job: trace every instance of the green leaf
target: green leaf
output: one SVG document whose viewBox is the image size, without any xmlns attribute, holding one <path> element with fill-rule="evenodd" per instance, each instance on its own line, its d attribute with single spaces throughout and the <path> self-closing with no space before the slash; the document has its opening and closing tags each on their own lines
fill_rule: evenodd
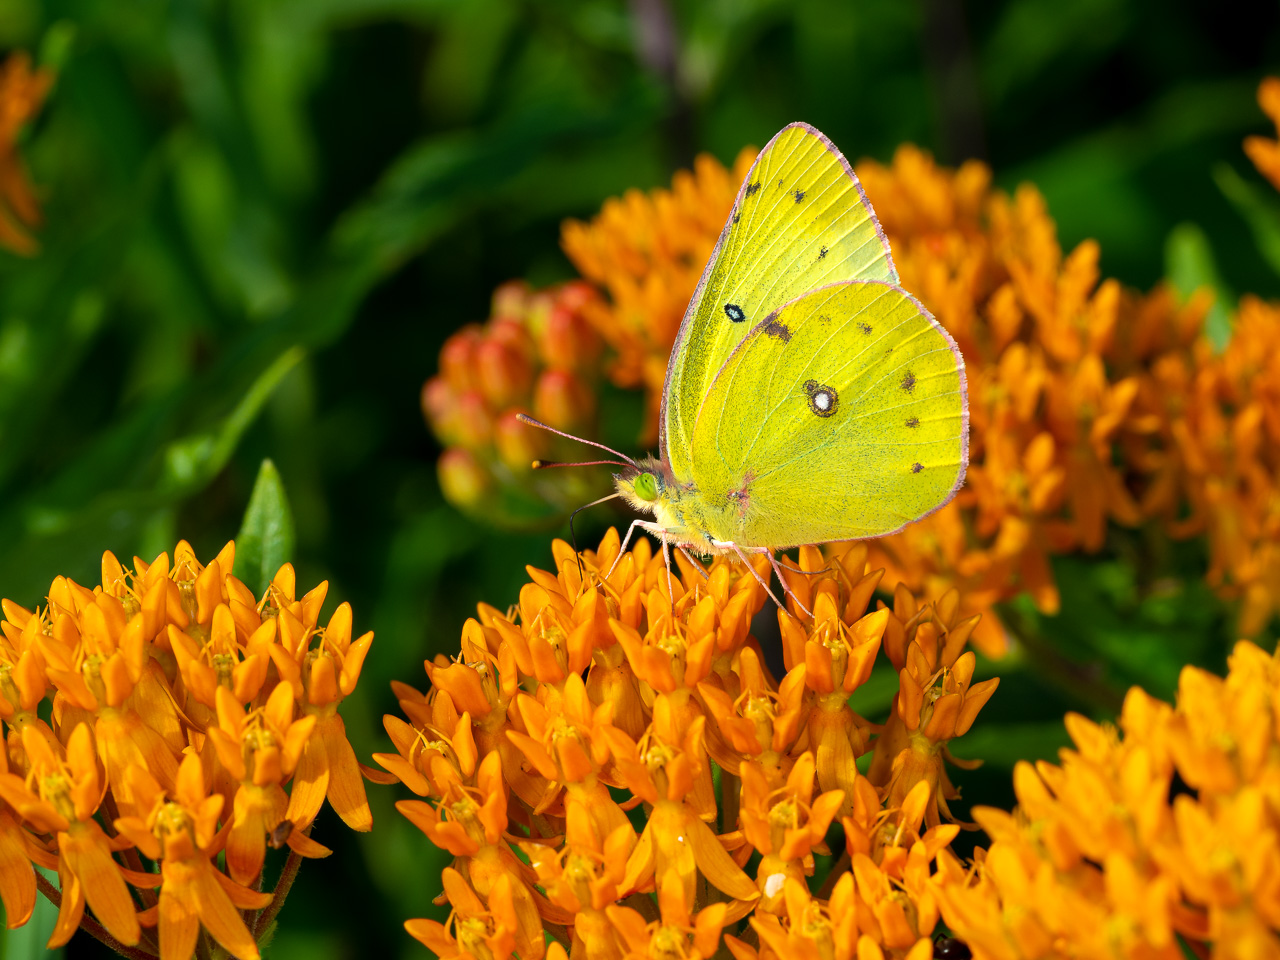
<svg viewBox="0 0 1280 960">
<path fill-rule="evenodd" d="M 1216 350 L 1222 350 L 1230 339 L 1231 331 L 1229 312 L 1234 310 L 1235 299 L 1222 281 L 1210 243 L 1204 231 L 1195 223 L 1181 223 L 1170 232 L 1165 243 L 1165 274 L 1184 300 L 1202 288 L 1210 288 L 1216 297 L 1205 322 L 1205 331 Z"/>
<path fill-rule="evenodd" d="M 305 356 L 302 347 L 293 346 L 283 352 L 257 378 L 214 431 L 198 433 L 173 441 L 165 450 L 165 473 L 160 487 L 167 492 L 190 492 L 201 487 L 223 468 L 238 444 L 240 438 L 256 417 L 284 377 Z"/>
<path fill-rule="evenodd" d="M 244 582 L 258 595 L 262 594 L 279 568 L 292 557 L 295 543 L 295 528 L 286 493 L 279 472 L 270 459 L 263 459 L 236 542 L 235 575 Z"/>
<path fill-rule="evenodd" d="M 46 945 L 56 923 L 58 909 L 44 895 L 38 895 L 31 919 L 21 927 L 5 930 L 0 937 L 0 946 L 4 960 L 52 960 L 63 956 L 63 949 L 51 950 Z M 58 873 L 39 867 L 35 867 L 57 890 L 59 886 Z"/>
<path fill-rule="evenodd" d="M 1222 163 L 1214 166 L 1213 175 L 1220 190 L 1249 226 L 1254 236 L 1255 244 L 1259 252 L 1273 270 L 1280 274 L 1280 206 L 1273 193 L 1262 191 L 1246 180 L 1229 165 Z"/>
</svg>

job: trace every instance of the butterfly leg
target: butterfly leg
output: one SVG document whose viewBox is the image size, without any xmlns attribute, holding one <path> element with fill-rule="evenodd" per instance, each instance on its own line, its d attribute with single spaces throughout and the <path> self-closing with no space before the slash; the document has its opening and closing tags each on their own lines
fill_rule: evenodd
<svg viewBox="0 0 1280 960">
<path fill-rule="evenodd" d="M 649 521 L 638 520 L 633 522 L 633 527 L 638 526 L 643 530 L 655 535 L 660 539 L 666 571 L 669 595 L 673 612 L 675 602 L 671 566 L 671 562 L 667 529 L 656 523 Z"/>
<path fill-rule="evenodd" d="M 802 603 L 794 592 L 789 586 L 784 576 L 783 568 L 771 550 L 763 550 L 769 558 L 771 566 L 775 572 L 786 595 L 790 596 L 796 603 L 799 608 L 807 615 L 811 617 L 813 616 L 812 612 Z"/>
<path fill-rule="evenodd" d="M 677 548 L 691 564 L 697 572 L 701 574 L 704 580 L 709 580 L 709 574 L 700 562 L 694 558 L 685 546 L 681 544 L 677 544 Z"/>
<path fill-rule="evenodd" d="M 630 525 L 625 536 L 622 541 L 617 555 L 609 570 L 605 575 L 606 580 L 610 578 L 624 554 L 637 526 L 643 526 L 645 522 L 637 517 Z"/>
<path fill-rule="evenodd" d="M 753 576 L 762 586 L 770 597 L 780 609 L 785 609 L 765 579 L 761 577 L 741 547 L 731 541 L 712 541 L 712 546 L 721 549 L 731 550 L 747 568 Z"/>
</svg>

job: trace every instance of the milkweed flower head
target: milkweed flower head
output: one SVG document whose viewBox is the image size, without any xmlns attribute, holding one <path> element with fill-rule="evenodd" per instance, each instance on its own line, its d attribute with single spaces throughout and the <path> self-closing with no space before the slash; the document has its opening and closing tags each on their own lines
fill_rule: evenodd
<svg viewBox="0 0 1280 960">
<path fill-rule="evenodd" d="M 447 924 L 411 919 L 405 929 L 433 950 L 462 951 L 464 937 L 499 956 L 541 957 L 547 933 L 574 957 L 711 957 L 724 944 L 739 957 L 790 938 L 836 946 L 838 956 L 926 957 L 937 916 L 933 864 L 957 831 L 946 803 L 957 795 L 945 771 L 947 739 L 963 734 L 995 685 L 972 682 L 973 654 L 963 654 L 974 620 L 957 620 L 955 591 L 931 603 L 901 596 L 892 608 L 872 601 L 881 572 L 868 569 L 866 544 L 803 550 L 791 580 L 799 602 L 776 612 L 753 573 L 720 557 L 705 570 L 682 556 L 672 576 L 645 539 L 623 554 L 614 529 L 595 550 L 577 555 L 563 542 L 554 543 L 555 572 L 532 568 L 516 604 L 504 612 L 484 604 L 463 629 L 458 657 L 427 661 L 428 692 L 395 684 L 403 715 L 384 718 L 394 750 L 374 759 L 419 797 L 396 806 L 432 843 L 454 856 L 444 887 L 454 913 Z M 856 714 L 846 702 L 885 657 L 901 659 L 910 733 L 899 735 Z M 756 615 L 778 620 L 786 673 L 775 679 L 752 629 Z M 819 890 L 819 862 L 838 861 Z M 871 766 L 864 777 L 856 762 L 865 755 Z"/>
<path fill-rule="evenodd" d="M 172 552 L 125 568 L 110 551 L 102 555 L 101 584 L 90 589 L 62 576 L 53 581 L 44 606 L 31 610 L 4 599 L 0 635 L 0 716 L 8 740 L 0 771 L 0 893 L 11 929 L 31 919 L 38 884 L 61 908 L 49 946 L 63 945 L 79 927 L 132 955 L 184 960 L 193 953 L 202 926 L 230 954 L 245 960 L 259 957 L 257 943 L 278 911 L 302 857 L 326 857 L 330 851 L 308 835 L 325 797 L 350 827 L 367 831 L 372 823 L 360 771 L 335 708 L 356 685 L 373 634 L 352 639 L 352 611 L 342 603 L 325 624 L 319 620 L 327 583 L 298 598 L 293 566 L 282 566 L 260 599 L 233 575 L 234 543 L 203 565 L 185 541 Z M 274 895 L 257 890 L 268 848 L 288 845 L 290 856 Z M 32 864 L 59 872 L 59 889 L 36 874 Z M 146 871 L 141 856 L 157 864 L 160 872 Z"/>
<path fill-rule="evenodd" d="M 1134 688 L 1126 699 L 1117 726 L 1100 725 L 1074 714 L 1066 719 L 1074 748 L 1061 750 L 1060 763 L 1019 764 L 1013 776 L 1019 807 L 1012 813 L 978 807 L 972 812 L 992 841 L 967 872 L 949 852 L 942 853 L 936 894 L 943 919 L 979 960 L 1045 957 L 1184 957 L 1178 938 L 1190 943 L 1196 955 L 1219 957 L 1275 957 L 1280 943 L 1280 847 L 1276 824 L 1280 758 L 1276 721 L 1280 714 L 1280 661 L 1253 644 L 1243 640 L 1234 648 L 1225 679 L 1188 666 L 1181 674 L 1176 705 L 1170 706 Z"/>
</svg>

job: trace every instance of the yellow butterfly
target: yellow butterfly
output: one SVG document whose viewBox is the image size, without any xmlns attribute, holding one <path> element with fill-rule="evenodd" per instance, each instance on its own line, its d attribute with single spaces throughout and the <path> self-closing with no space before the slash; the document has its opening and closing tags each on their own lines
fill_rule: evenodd
<svg viewBox="0 0 1280 960">
<path fill-rule="evenodd" d="M 633 521 L 621 550 L 638 527 L 685 551 L 734 554 L 755 572 L 746 555 L 765 552 L 789 595 L 774 551 L 799 545 L 889 535 L 949 502 L 963 482 L 968 460 L 968 407 L 964 361 L 953 339 L 915 298 L 901 288 L 887 240 L 850 164 L 827 137 L 806 123 L 788 125 L 767 144 L 748 173 L 683 319 L 667 368 L 660 424 L 660 457 L 635 461 L 620 454 L 627 469 L 615 476 L 618 494 L 654 519 Z"/>
</svg>

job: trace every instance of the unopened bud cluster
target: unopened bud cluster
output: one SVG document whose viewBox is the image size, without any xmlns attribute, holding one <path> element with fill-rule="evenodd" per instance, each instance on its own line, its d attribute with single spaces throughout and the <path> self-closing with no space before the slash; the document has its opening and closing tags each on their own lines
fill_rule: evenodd
<svg viewBox="0 0 1280 960">
<path fill-rule="evenodd" d="M 422 393 L 422 412 L 445 449 L 438 466 L 443 493 L 452 503 L 466 510 L 484 509 L 486 518 L 516 525 L 577 506 L 603 482 L 600 471 L 565 471 L 545 479 L 530 472 L 533 460 L 582 459 L 583 447 L 521 422 L 517 415 L 526 414 L 564 432 L 590 437 L 595 433 L 601 342 L 585 317 L 585 308 L 599 296 L 590 285 L 578 281 L 536 292 L 518 280 L 497 289 L 489 321 L 464 327 L 448 339 L 441 350 L 438 375 L 425 382 Z"/>
</svg>

